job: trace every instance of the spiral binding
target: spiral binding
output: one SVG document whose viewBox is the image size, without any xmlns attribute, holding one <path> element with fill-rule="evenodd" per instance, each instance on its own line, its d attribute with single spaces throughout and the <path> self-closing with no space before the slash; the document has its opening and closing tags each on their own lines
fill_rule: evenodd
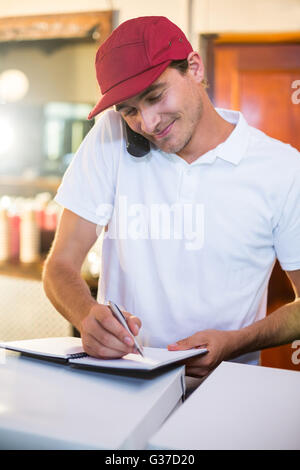
<svg viewBox="0 0 300 470">
<path fill-rule="evenodd" d="M 80 353 L 69 354 L 68 356 L 68 359 L 76 359 L 86 357 L 88 356 L 88 354 L 84 352 L 82 352 Z"/>
</svg>

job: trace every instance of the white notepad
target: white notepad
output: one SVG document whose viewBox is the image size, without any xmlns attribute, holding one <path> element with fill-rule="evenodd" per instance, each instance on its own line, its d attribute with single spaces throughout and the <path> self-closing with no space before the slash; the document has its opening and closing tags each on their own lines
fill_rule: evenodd
<svg viewBox="0 0 300 470">
<path fill-rule="evenodd" d="M 124 370 L 130 370 L 151 371 L 167 365 L 178 363 L 186 359 L 206 353 L 207 349 L 203 348 L 199 349 L 191 349 L 183 351 L 171 351 L 161 348 L 153 348 L 147 347 L 143 348 L 144 357 L 138 354 L 128 354 L 119 359 L 99 359 L 89 356 L 83 351 L 81 339 L 73 337 L 59 337 L 55 338 L 49 338 L 26 340 L 3 342 L 0 343 L 0 347 L 34 356 L 52 359 L 63 360 L 68 363 L 81 367 L 119 369 Z"/>
</svg>

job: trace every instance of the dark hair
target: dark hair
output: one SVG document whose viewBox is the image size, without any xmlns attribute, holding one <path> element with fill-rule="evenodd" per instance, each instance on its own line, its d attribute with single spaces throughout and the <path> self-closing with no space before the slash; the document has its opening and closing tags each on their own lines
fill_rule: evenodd
<svg viewBox="0 0 300 470">
<path fill-rule="evenodd" d="M 173 68 L 179 71 L 180 73 L 185 74 L 188 68 L 188 63 L 187 59 L 182 59 L 184 60 L 174 60 L 170 63 L 169 67 Z"/>
<path fill-rule="evenodd" d="M 177 70 L 183 75 L 187 72 L 188 68 L 188 63 L 187 59 L 182 59 L 184 60 L 174 60 L 170 63 L 169 67 L 173 68 Z M 201 83 L 205 89 L 209 87 L 208 81 L 205 79 L 203 79 Z"/>
</svg>

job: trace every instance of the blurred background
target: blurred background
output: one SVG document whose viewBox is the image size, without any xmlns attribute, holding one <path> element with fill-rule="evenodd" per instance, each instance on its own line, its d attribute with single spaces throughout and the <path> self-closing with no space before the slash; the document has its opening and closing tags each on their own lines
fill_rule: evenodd
<svg viewBox="0 0 300 470">
<path fill-rule="evenodd" d="M 87 115 L 99 98 L 99 91 L 94 72 L 95 51 L 117 25 L 129 18 L 147 15 L 165 15 L 183 29 L 195 49 L 200 51 L 204 60 L 209 87 L 207 91 L 213 103 L 218 106 L 242 111 L 249 123 L 271 135 L 300 149 L 300 0 L 171 0 L 144 2 L 137 0 L 30 0 L 5 2 L 0 0 L 0 305 L 0 340 L 9 340 L 51 336 L 63 336 L 77 333 L 54 309 L 43 293 L 41 275 L 43 262 L 52 242 L 61 210 L 53 200 L 62 176 L 82 140 L 94 123 L 87 121 Z M 271 278 L 268 299 L 268 314 L 283 304 L 294 299 L 294 292 L 277 262 Z M 101 259 L 101 241 L 99 239 L 86 258 L 81 274 L 90 286 L 92 294 L 96 296 Z M 292 346 L 289 345 L 262 352 L 262 365 L 300 370 L 300 366 L 292 363 Z"/>
</svg>

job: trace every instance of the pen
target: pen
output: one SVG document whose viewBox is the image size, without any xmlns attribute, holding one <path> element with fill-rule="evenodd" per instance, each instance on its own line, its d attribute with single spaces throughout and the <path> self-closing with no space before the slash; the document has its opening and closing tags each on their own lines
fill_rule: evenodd
<svg viewBox="0 0 300 470">
<path fill-rule="evenodd" d="M 132 334 L 130 330 L 126 321 L 126 319 L 122 312 L 116 304 L 110 301 L 108 303 L 110 309 L 115 317 L 126 329 L 129 332 L 133 339 L 137 350 L 142 357 L 144 357 L 142 350 L 134 336 Z"/>
</svg>

